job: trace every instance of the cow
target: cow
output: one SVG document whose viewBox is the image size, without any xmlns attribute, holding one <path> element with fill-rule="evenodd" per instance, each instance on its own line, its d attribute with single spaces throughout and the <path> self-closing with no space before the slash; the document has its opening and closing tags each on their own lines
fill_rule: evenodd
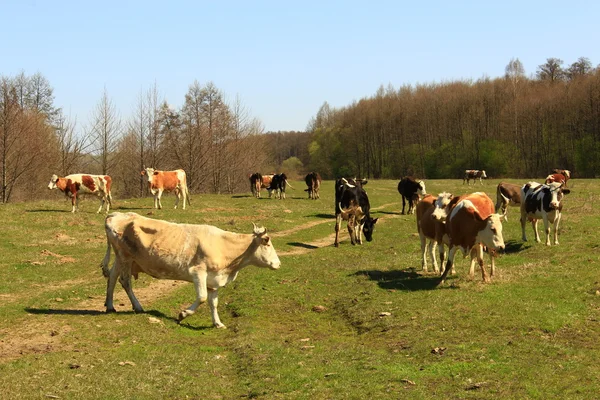
<svg viewBox="0 0 600 400">
<path fill-rule="evenodd" d="M 541 242 L 537 228 L 537 223 L 539 219 L 543 219 L 546 236 L 546 245 L 550 247 L 550 223 L 552 223 L 554 228 L 554 244 L 558 246 L 558 229 L 561 218 L 562 204 L 562 200 L 564 196 L 570 193 L 570 189 L 563 189 L 564 183 L 554 182 L 542 185 L 536 182 L 529 182 L 521 188 L 521 216 L 522 240 L 527 241 L 525 230 L 525 226 L 527 219 L 531 220 L 536 242 Z"/>
<path fill-rule="evenodd" d="M 471 178 L 475 183 L 476 178 L 477 180 L 478 178 L 482 186 L 483 184 L 482 179 L 486 179 L 488 178 L 486 174 L 485 170 L 465 170 L 465 172 L 463 180 L 463 184 L 466 182 L 469 186 Z"/>
<path fill-rule="evenodd" d="M 427 258 L 426 254 L 428 248 L 433 268 L 436 273 L 440 272 L 435 255 L 435 250 L 438 245 L 443 246 L 442 242 L 445 225 L 441 222 L 434 219 L 432 214 L 435 209 L 435 201 L 438 199 L 432 195 L 425 195 L 423 199 L 416 205 L 416 214 L 417 230 L 419 234 L 421 245 L 422 263 L 421 265 L 424 272 L 428 271 L 427 262 Z M 429 240 L 429 244 L 427 246 L 427 240 Z M 443 257 L 441 261 L 443 263 Z"/>
<path fill-rule="evenodd" d="M 176 210 L 181 197 L 182 199 L 182 209 L 185 210 L 186 204 L 191 205 L 187 183 L 186 174 L 183 169 L 179 169 L 172 171 L 166 171 L 156 170 L 153 168 L 145 168 L 141 173 L 142 176 L 146 175 L 150 191 L 154 197 L 154 208 L 162 209 L 161 198 L 163 192 L 174 192 L 176 196 L 175 208 Z"/>
<path fill-rule="evenodd" d="M 474 278 L 475 262 L 478 262 L 481 269 L 483 282 L 490 282 L 484 267 L 483 256 L 484 246 L 487 247 L 490 258 L 491 267 L 490 276 L 494 276 L 495 270 L 494 252 L 504 249 L 505 245 L 502 234 L 502 216 L 494 212 L 494 203 L 485 193 L 478 192 L 456 197 L 451 200 L 446 209 L 450 211 L 447 215 L 445 232 L 448 236 L 449 244 L 448 257 L 444 271 L 440 279 L 440 284 L 444 282 L 448 273 L 452 270 L 456 251 L 460 249 L 466 257 L 470 253 L 471 259 L 469 277 Z"/>
<path fill-rule="evenodd" d="M 255 224 L 253 234 L 242 234 L 225 231 L 211 225 L 178 224 L 144 217 L 134 213 L 116 213 L 109 214 L 104 222 L 107 240 L 107 250 L 101 265 L 103 275 L 108 279 L 105 307 L 107 312 L 116 312 L 112 301 L 117 278 L 128 295 L 135 312 L 143 312 L 143 308 L 133 293 L 131 282 L 131 276 L 137 279 L 139 273 L 143 272 L 157 279 L 181 280 L 194 283 L 196 294 L 196 301 L 186 309 L 180 312 L 178 318 L 179 322 L 196 311 L 198 306 L 208 300 L 214 327 L 225 328 L 218 315 L 218 289 L 235 280 L 240 270 L 249 265 L 279 270 L 281 264 L 272 242 L 265 228 L 258 228 Z M 115 254 L 115 260 L 111 269 L 107 268 L 111 258 L 111 248 Z"/>
<path fill-rule="evenodd" d="M 276 174 L 271 174 L 267 175 L 262 175 L 261 178 L 260 182 L 260 186 L 261 190 L 263 188 L 267 189 L 269 197 L 270 198 L 271 198 L 272 194 L 271 184 L 272 180 L 275 175 Z M 258 197 L 260 198 L 260 188 L 259 191 Z"/>
<path fill-rule="evenodd" d="M 79 201 L 80 194 L 93 194 L 98 195 L 101 199 L 101 203 L 97 213 L 101 212 L 104 205 L 106 202 L 106 213 L 108 213 L 112 203 L 111 188 L 112 184 L 112 180 L 110 176 L 106 175 L 74 174 L 68 175 L 64 177 L 59 177 L 54 173 L 48 185 L 49 190 L 57 188 L 67 196 L 71 198 L 72 204 L 72 213 L 78 211 Z"/>
<path fill-rule="evenodd" d="M 417 180 L 410 176 L 401 179 L 397 186 L 398 191 L 402 197 L 402 214 L 405 215 L 405 206 L 407 201 L 409 205 L 408 210 L 408 214 L 413 214 L 417 203 L 420 197 L 426 196 L 425 182 L 421 180 Z"/>
<path fill-rule="evenodd" d="M 285 173 L 280 173 L 282 174 L 277 174 L 273 175 L 270 185 L 267 189 L 269 192 L 274 191 L 275 193 L 275 198 L 281 199 L 285 199 L 285 194 L 286 186 L 289 185 L 293 189 L 292 185 L 287 181 L 287 177 Z"/>
<path fill-rule="evenodd" d="M 568 179 L 565 174 L 564 176 L 562 173 L 555 173 L 547 176 L 545 180 L 545 184 L 549 184 L 555 182 L 564 184 L 564 188 L 566 185 Z"/>
<path fill-rule="evenodd" d="M 508 206 L 520 206 L 521 200 L 521 186 L 516 184 L 502 182 L 498 184 L 496 193 L 497 200 L 495 206 L 495 211 L 500 214 L 504 216 L 504 221 L 508 221 L 507 216 Z"/>
<path fill-rule="evenodd" d="M 319 192 L 322 180 L 320 174 L 316 172 L 311 172 L 305 176 L 305 182 L 308 188 L 304 190 L 308 192 L 308 199 L 319 199 L 320 197 Z"/>
<path fill-rule="evenodd" d="M 552 174 L 561 174 L 565 176 L 566 180 L 569 180 L 571 176 L 571 172 L 570 170 L 562 169 L 553 169 L 552 172 Z"/>
<path fill-rule="evenodd" d="M 260 193 L 262 180 L 262 175 L 258 172 L 255 173 L 250 175 L 249 174 L 249 178 L 251 191 L 254 197 L 258 198 L 260 197 Z"/>
<path fill-rule="evenodd" d="M 370 215 L 370 205 L 368 197 L 363 187 L 368 181 L 364 180 L 340 178 L 336 180 L 335 189 L 335 213 L 336 217 L 334 246 L 339 248 L 339 232 L 342 218 L 348 220 L 348 229 L 352 245 L 358 244 L 362 244 L 362 232 L 368 242 L 372 241 L 373 230 L 378 219 L 373 219 Z"/>
</svg>

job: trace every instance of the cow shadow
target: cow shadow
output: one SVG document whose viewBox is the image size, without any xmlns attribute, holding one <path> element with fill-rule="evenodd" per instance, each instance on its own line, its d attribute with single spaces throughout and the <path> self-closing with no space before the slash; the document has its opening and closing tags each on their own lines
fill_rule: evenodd
<svg viewBox="0 0 600 400">
<path fill-rule="evenodd" d="M 307 243 L 297 242 L 288 242 L 287 245 L 297 247 L 308 249 L 316 249 L 320 247 L 313 245 Z"/>
<path fill-rule="evenodd" d="M 26 209 L 25 212 L 30 213 L 37 213 L 48 212 L 67 213 L 71 213 L 71 210 L 61 209 Z"/>
<path fill-rule="evenodd" d="M 440 277 L 437 275 L 426 276 L 416 272 L 413 268 L 404 270 L 383 271 L 377 270 L 364 270 L 353 273 L 354 276 L 365 276 L 371 280 L 376 281 L 379 287 L 383 289 L 390 290 L 415 291 L 454 288 L 450 285 L 439 286 L 440 281 Z"/>
<path fill-rule="evenodd" d="M 230 197 L 234 199 L 243 198 L 247 198 L 254 197 L 256 196 L 245 194 L 247 195 L 233 195 Z"/>
<path fill-rule="evenodd" d="M 505 242 L 505 247 L 504 251 L 500 254 L 515 254 L 527 249 L 527 247 L 524 247 L 525 243 L 525 242 L 513 240 L 510 240 Z"/>
<path fill-rule="evenodd" d="M 317 213 L 319 214 L 310 215 L 310 217 L 320 218 L 327 219 L 334 219 L 336 216 L 333 214 Z"/>
</svg>

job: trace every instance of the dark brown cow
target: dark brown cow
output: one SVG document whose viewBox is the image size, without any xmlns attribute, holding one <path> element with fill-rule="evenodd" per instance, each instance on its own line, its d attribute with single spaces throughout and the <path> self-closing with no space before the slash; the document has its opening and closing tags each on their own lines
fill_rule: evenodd
<svg viewBox="0 0 600 400">
<path fill-rule="evenodd" d="M 72 212 L 78 211 L 79 198 L 81 194 L 95 194 L 101 197 L 101 203 L 97 213 L 100 213 L 105 203 L 107 203 L 106 212 L 108 212 L 112 203 L 111 189 L 112 181 L 110 176 L 106 175 L 72 174 L 63 178 L 56 175 L 52 176 L 47 189 L 52 189 L 57 188 L 72 200 Z"/>
<path fill-rule="evenodd" d="M 418 202 L 420 197 L 426 195 L 425 181 L 420 180 L 416 179 L 410 176 L 408 176 L 401 179 L 398 185 L 397 189 L 402 197 L 402 214 L 405 215 L 405 210 L 406 202 L 408 202 L 408 214 L 414 213 L 415 206 Z"/>
<path fill-rule="evenodd" d="M 258 172 L 255 173 L 250 175 L 249 174 L 249 179 L 250 183 L 251 191 L 254 197 L 258 198 L 260 197 L 260 193 L 262 180 L 262 175 Z"/>
<path fill-rule="evenodd" d="M 504 216 L 504 220 L 508 222 L 507 215 L 508 206 L 520 206 L 521 200 L 521 186 L 516 184 L 501 182 L 497 187 L 497 201 L 495 207 L 495 211 L 500 214 Z"/>
<path fill-rule="evenodd" d="M 176 200 L 174 208 L 176 209 L 179 203 L 181 197 L 183 197 L 182 209 L 185 210 L 186 204 L 190 205 L 189 193 L 187 185 L 186 174 L 184 170 L 180 169 L 172 171 L 164 171 L 156 170 L 153 168 L 145 168 L 145 170 L 141 171 L 141 176 L 146 175 L 151 193 L 154 195 L 154 208 L 162 209 L 161 198 L 163 191 L 169 192 L 174 191 L 176 196 Z"/>
<path fill-rule="evenodd" d="M 322 180 L 320 174 L 316 172 L 312 172 L 307 174 L 305 178 L 305 182 L 308 188 L 304 190 L 308 192 L 309 199 L 319 199 L 320 197 L 319 191 Z"/>
</svg>

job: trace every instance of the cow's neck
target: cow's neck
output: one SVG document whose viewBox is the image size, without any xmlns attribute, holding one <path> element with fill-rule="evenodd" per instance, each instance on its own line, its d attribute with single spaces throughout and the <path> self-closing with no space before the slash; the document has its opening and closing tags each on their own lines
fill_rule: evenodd
<svg viewBox="0 0 600 400">
<path fill-rule="evenodd" d="M 227 250 L 225 263 L 226 265 L 225 270 L 232 272 L 236 272 L 250 264 L 250 255 L 256 250 L 256 246 L 253 240 L 255 235 L 249 234 L 239 234 L 227 232 L 223 237 L 225 247 Z"/>
<path fill-rule="evenodd" d="M 65 191 L 67 188 L 67 180 L 64 178 L 59 178 L 56 183 L 56 187 L 60 189 L 61 191 L 65 192 Z"/>
</svg>

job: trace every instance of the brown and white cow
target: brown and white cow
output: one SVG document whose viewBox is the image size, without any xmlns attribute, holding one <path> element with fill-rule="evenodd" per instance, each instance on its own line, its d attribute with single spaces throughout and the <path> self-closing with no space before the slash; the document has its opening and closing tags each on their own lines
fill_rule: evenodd
<svg viewBox="0 0 600 400">
<path fill-rule="evenodd" d="M 571 172 L 570 170 L 562 169 L 553 169 L 552 172 L 554 174 L 561 174 L 565 176 L 567 181 L 568 180 L 569 180 L 571 176 Z"/>
<path fill-rule="evenodd" d="M 448 246 L 448 237 L 445 233 L 445 226 L 444 222 L 437 220 L 433 217 L 433 212 L 436 208 L 435 205 L 438 198 L 431 195 L 427 195 L 416 205 L 416 216 L 417 228 L 419 235 L 421 244 L 422 266 L 423 271 L 428 272 L 427 261 L 427 253 L 429 253 L 435 273 L 441 273 L 435 255 L 436 246 L 440 246 L 440 264 L 443 265 L 445 256 L 444 253 L 444 243 Z M 440 194 L 442 197 L 444 194 Z M 428 239 L 429 243 L 427 244 Z"/>
<path fill-rule="evenodd" d="M 494 251 L 504 249 L 505 245 L 502 234 L 502 216 L 494 213 L 494 202 L 484 193 L 478 192 L 461 196 L 452 200 L 449 205 L 453 204 L 450 212 L 447 217 L 445 231 L 449 238 L 449 251 L 445 269 L 440 280 L 440 284 L 444 282 L 447 275 L 452 269 L 455 255 L 457 250 L 461 250 L 465 256 L 471 254 L 471 263 L 469 273 L 470 277 L 474 277 L 475 261 L 479 263 L 484 281 L 488 283 L 489 279 L 484 268 L 483 251 L 485 245 L 489 252 L 491 267 L 490 275 L 494 276 L 495 270 Z"/>
<path fill-rule="evenodd" d="M 529 182 L 522 187 L 521 192 L 521 216 L 522 240 L 527 241 L 525 230 L 525 225 L 528 219 L 532 221 L 532 225 L 535 235 L 535 239 L 538 243 L 541 241 L 537 229 L 537 223 L 539 219 L 543 219 L 546 235 L 546 245 L 550 247 L 550 225 L 552 222 L 554 229 L 554 244 L 558 246 L 558 229 L 561 218 L 562 204 L 562 200 L 565 195 L 570 193 L 570 189 L 564 189 L 564 183 L 555 182 L 542 185 L 536 182 Z"/>
<path fill-rule="evenodd" d="M 143 272 L 157 279 L 181 280 L 194 283 L 196 294 L 195 303 L 179 313 L 179 321 L 194 313 L 198 306 L 208 300 L 214 327 L 225 328 L 218 315 L 218 289 L 235 280 L 240 270 L 249 265 L 279 269 L 281 264 L 266 229 L 254 227 L 253 234 L 243 234 L 228 232 L 209 225 L 178 224 L 144 217 L 134 213 L 112 213 L 105 219 L 105 228 L 107 239 L 107 250 L 101 265 L 103 274 L 108 280 L 105 306 L 107 312 L 114 312 L 113 295 L 117 278 L 126 292 L 136 313 L 144 311 L 133 292 L 131 284 L 131 275 L 137 279 L 139 273 Z M 108 266 L 111 256 L 111 247 L 116 255 L 113 267 L 109 270 Z"/>
<path fill-rule="evenodd" d="M 72 200 L 72 213 L 78 210 L 80 195 L 95 194 L 101 198 L 101 203 L 97 213 L 100 213 L 106 202 L 106 213 L 108 213 L 112 202 L 111 190 L 112 180 L 110 176 L 106 175 L 72 174 L 65 177 L 58 177 L 55 173 L 51 178 L 47 189 L 53 189 L 57 188 Z"/>
<path fill-rule="evenodd" d="M 560 173 L 555 173 L 547 176 L 545 180 L 545 184 L 555 183 L 554 182 L 562 184 L 566 187 L 566 183 L 568 179 L 566 176 Z"/>
<path fill-rule="evenodd" d="M 186 203 L 191 206 L 187 184 L 186 174 L 183 169 L 179 169 L 172 171 L 166 171 L 156 170 L 153 168 L 145 168 L 141 173 L 142 176 L 146 175 L 150 191 L 154 197 L 154 208 L 162 209 L 161 198 L 163 192 L 174 192 L 176 196 L 176 200 L 174 208 L 176 209 L 182 197 L 182 209 L 184 209 L 185 211 Z"/>
<path fill-rule="evenodd" d="M 507 216 L 508 206 L 520 206 L 521 200 L 521 185 L 514 184 L 502 182 L 498 184 L 496 194 L 497 192 L 497 199 L 496 203 L 495 208 L 496 213 L 503 215 L 505 221 L 508 221 Z"/>
<path fill-rule="evenodd" d="M 465 174 L 463 180 L 463 184 L 466 182 L 469 186 L 471 180 L 475 181 L 478 178 L 482 186 L 483 184 L 482 179 L 486 179 L 488 178 L 486 174 L 485 170 L 465 170 Z"/>
</svg>

